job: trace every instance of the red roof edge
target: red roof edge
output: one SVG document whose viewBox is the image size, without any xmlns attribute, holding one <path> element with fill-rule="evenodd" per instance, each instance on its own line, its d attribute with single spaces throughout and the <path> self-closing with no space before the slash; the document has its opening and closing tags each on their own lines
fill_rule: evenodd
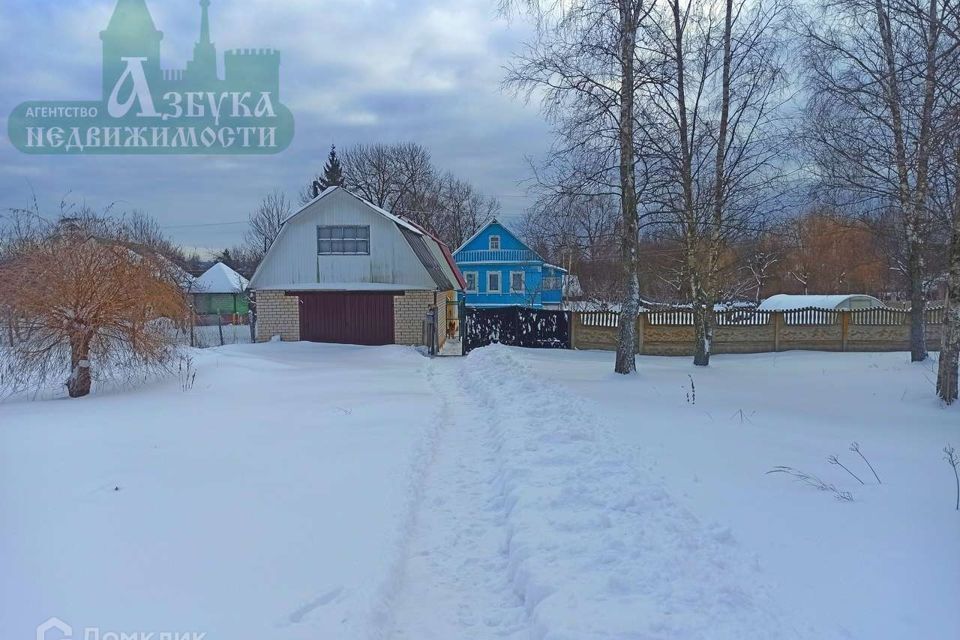
<svg viewBox="0 0 960 640">
<path fill-rule="evenodd" d="M 465 279 L 457 264 L 456 263 L 448 246 L 441 241 L 437 240 L 440 247 L 450 267 L 458 281 L 461 290 L 465 291 L 467 287 Z"/>
<path fill-rule="evenodd" d="M 466 290 L 467 285 L 464 277 L 453 257 L 452 253 L 447 245 L 434 234 L 422 226 L 404 217 L 404 221 L 418 229 L 423 233 L 433 239 L 439 246 L 445 258 L 448 265 L 451 269 L 457 280 L 461 291 Z"/>
</svg>

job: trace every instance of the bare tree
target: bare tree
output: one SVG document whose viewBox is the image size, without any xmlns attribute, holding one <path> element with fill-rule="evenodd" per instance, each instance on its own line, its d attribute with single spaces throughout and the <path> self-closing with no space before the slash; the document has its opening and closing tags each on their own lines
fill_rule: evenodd
<svg viewBox="0 0 960 640">
<path fill-rule="evenodd" d="M 956 8 L 954 0 L 823 0 L 804 27 L 809 98 L 805 139 L 822 192 L 839 205 L 878 209 L 896 207 L 902 225 L 911 309 L 911 360 L 925 360 L 925 248 L 929 241 L 933 218 L 944 213 L 935 210 L 936 177 L 946 175 L 937 165 L 947 129 L 953 123 L 947 115 L 956 107 L 956 92 L 941 90 L 960 81 L 960 58 L 956 39 L 944 35 L 956 32 Z"/>
<path fill-rule="evenodd" d="M 71 398 L 89 394 L 95 366 L 106 372 L 116 366 L 150 366 L 164 363 L 173 352 L 175 338 L 164 322 L 182 323 L 188 312 L 178 267 L 150 247 L 126 240 L 124 227 L 99 217 L 70 217 L 41 230 L 29 244 L 8 255 L 0 267 L 0 296 L 23 322 L 24 331 L 8 352 L 18 376 L 30 376 L 35 383 L 43 383 L 64 372 L 68 372 L 66 384 Z"/>
<path fill-rule="evenodd" d="M 635 101 L 638 85 L 644 80 L 637 68 L 638 36 L 653 4 L 643 0 L 503 0 L 504 10 L 526 9 L 537 19 L 537 37 L 518 57 L 508 73 L 507 84 L 531 96 L 536 91 L 541 92 L 544 112 L 557 131 L 559 142 L 554 151 L 554 161 L 569 168 L 566 184 L 577 183 L 579 194 L 612 194 L 619 198 L 621 215 L 620 234 L 621 267 L 625 284 L 620 316 L 615 371 L 624 375 L 636 371 L 636 326 L 640 297 L 639 266 L 639 191 L 637 181 L 636 124 Z"/>
<path fill-rule="evenodd" d="M 276 190 L 264 197 L 254 212 L 249 215 L 249 227 L 245 235 L 245 242 L 248 249 L 257 256 L 259 261 L 268 250 L 279 233 L 283 223 L 291 214 L 291 205 L 283 192 Z"/>
<path fill-rule="evenodd" d="M 709 365 L 716 303 L 742 290 L 741 255 L 734 246 L 755 236 L 782 193 L 785 163 L 783 124 L 779 117 L 786 89 L 784 62 L 787 49 L 782 34 L 789 14 L 783 2 L 755 3 L 744 0 L 663 0 L 644 31 L 642 60 L 656 81 L 643 85 L 639 100 L 639 145 L 656 173 L 649 190 L 664 234 L 677 239 L 682 248 L 683 263 L 676 268 L 686 278 L 685 288 L 693 310 L 696 340 L 694 364 Z"/>
</svg>

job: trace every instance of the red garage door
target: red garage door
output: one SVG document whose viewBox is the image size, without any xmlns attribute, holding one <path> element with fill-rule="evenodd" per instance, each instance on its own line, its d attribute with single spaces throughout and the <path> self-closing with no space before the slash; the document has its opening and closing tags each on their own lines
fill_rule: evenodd
<svg viewBox="0 0 960 640">
<path fill-rule="evenodd" d="M 317 293 L 299 293 L 300 337 L 304 341 L 369 345 L 394 344 L 394 310 L 393 297 L 398 293 L 332 292 Z"/>
</svg>

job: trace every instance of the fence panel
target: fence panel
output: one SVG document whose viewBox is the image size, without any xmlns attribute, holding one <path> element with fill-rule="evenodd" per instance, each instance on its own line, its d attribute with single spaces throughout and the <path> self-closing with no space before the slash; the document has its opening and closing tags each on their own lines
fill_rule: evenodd
<svg viewBox="0 0 960 640">
<path fill-rule="evenodd" d="M 810 308 L 782 311 L 785 325 L 802 325 L 825 326 L 840 324 L 840 312 L 836 310 L 811 307 Z"/>
<path fill-rule="evenodd" d="M 580 319 L 580 323 L 584 326 L 593 327 L 618 327 L 619 319 L 619 314 L 615 312 L 605 311 L 592 311 L 590 312 L 577 312 Z"/>
<path fill-rule="evenodd" d="M 716 315 L 716 322 L 717 326 L 766 326 L 772 322 L 773 312 L 756 310 L 731 310 L 721 312 Z"/>
<path fill-rule="evenodd" d="M 669 310 L 663 310 L 646 312 L 646 320 L 648 324 L 656 326 L 694 326 L 692 310 L 684 309 L 671 309 Z"/>
</svg>

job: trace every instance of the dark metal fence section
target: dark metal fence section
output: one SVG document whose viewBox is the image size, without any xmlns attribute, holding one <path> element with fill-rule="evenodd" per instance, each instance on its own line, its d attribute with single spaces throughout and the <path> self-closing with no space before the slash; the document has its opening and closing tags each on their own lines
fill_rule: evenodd
<svg viewBox="0 0 960 640">
<path fill-rule="evenodd" d="M 476 348 L 496 343 L 512 346 L 535 348 L 550 348 L 567 349 L 571 348 L 571 312 L 538 309 L 515 306 L 510 307 L 486 308 L 467 307 L 462 321 L 464 355 Z"/>
</svg>

